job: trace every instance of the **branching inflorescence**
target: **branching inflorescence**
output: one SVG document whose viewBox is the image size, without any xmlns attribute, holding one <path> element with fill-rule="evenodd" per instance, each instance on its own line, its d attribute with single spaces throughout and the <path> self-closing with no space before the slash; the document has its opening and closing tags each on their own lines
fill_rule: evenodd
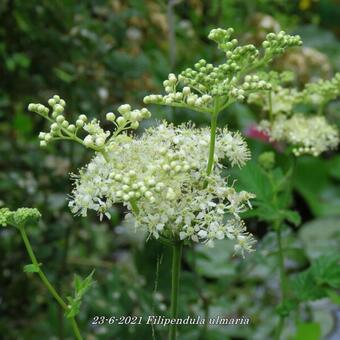
<svg viewBox="0 0 340 340">
<path fill-rule="evenodd" d="M 249 199 L 255 196 L 245 191 L 237 192 L 221 174 L 222 160 L 227 158 L 232 165 L 242 166 L 250 157 L 246 144 L 238 133 L 231 133 L 227 129 L 217 130 L 217 116 L 222 110 L 235 101 L 242 101 L 253 92 L 268 91 L 272 88 L 271 83 L 251 72 L 269 63 L 276 55 L 282 54 L 288 47 L 301 45 L 300 36 L 289 36 L 283 31 L 277 34 L 271 33 L 263 43 L 263 54 L 253 45 L 238 46 L 238 41 L 230 38 L 234 30 L 230 28 L 226 30 L 216 28 L 210 32 L 209 38 L 217 43 L 218 47 L 226 55 L 226 61 L 216 67 L 202 59 L 196 63 L 194 69 L 188 68 L 178 76 L 172 74 L 164 81 L 165 95 L 152 95 L 144 97 L 144 102 L 187 108 L 197 111 L 211 114 L 211 129 L 195 129 L 193 125 L 184 125 L 175 127 L 164 122 L 157 127 L 148 129 L 141 138 L 136 138 L 129 135 L 127 130 L 137 128 L 139 121 L 150 116 L 148 109 L 134 110 L 127 104 L 119 107 L 118 111 L 122 116 L 116 118 L 113 113 L 107 113 L 106 118 L 114 123 L 116 130 L 112 133 L 101 128 L 97 119 L 88 123 L 86 115 L 80 115 L 75 124 L 70 124 L 63 115 L 65 102 L 56 95 L 48 101 L 53 113 L 49 116 L 47 107 L 40 104 L 30 104 L 29 110 L 37 112 L 51 122 L 51 132 L 40 134 L 42 147 L 52 140 L 63 139 L 74 140 L 95 151 L 96 155 L 88 165 L 82 169 L 76 179 L 70 206 L 73 212 L 86 215 L 88 208 L 97 211 L 100 215 L 109 217 L 109 210 L 114 203 L 124 203 L 130 212 L 129 216 L 133 216 L 137 227 L 147 230 L 151 236 L 165 240 L 182 240 L 198 242 L 212 245 L 215 239 L 231 238 L 237 241 L 235 249 L 242 253 L 246 250 L 250 251 L 254 240 L 247 232 L 239 214 L 250 207 Z M 78 137 L 79 129 L 83 129 L 87 134 L 84 138 Z"/>
<path fill-rule="evenodd" d="M 146 231 L 149 235 L 173 247 L 172 275 L 171 318 L 177 318 L 178 293 L 181 252 L 183 244 L 200 243 L 210 246 L 214 246 L 214 241 L 228 238 L 235 241 L 235 252 L 243 254 L 252 251 L 255 242 L 241 218 L 241 213 L 251 208 L 250 200 L 256 196 L 246 191 L 238 192 L 230 181 L 223 173 L 225 161 L 231 166 L 243 166 L 251 156 L 245 142 L 239 133 L 217 128 L 218 114 L 233 103 L 247 100 L 261 106 L 267 117 L 259 123 L 259 128 L 268 134 L 271 141 L 282 141 L 293 145 L 293 151 L 296 156 L 305 153 L 316 155 L 338 145 L 338 131 L 320 115 L 309 117 L 293 111 L 297 103 L 319 105 L 319 113 L 327 102 L 338 96 L 340 79 L 338 74 L 334 79 L 308 85 L 302 92 L 282 85 L 287 80 L 283 74 L 260 72 L 260 69 L 289 48 L 303 44 L 299 36 L 291 36 L 283 32 L 268 34 L 260 50 L 253 45 L 239 45 L 237 39 L 231 39 L 233 29 L 212 29 L 209 35 L 226 57 L 223 63 L 214 65 L 202 59 L 178 75 L 171 73 L 163 83 L 165 94 L 151 94 L 144 98 L 144 104 L 155 104 L 192 110 L 210 115 L 211 128 L 197 128 L 189 123 L 177 126 L 164 122 L 148 129 L 138 138 L 129 132 L 138 128 L 140 121 L 151 116 L 148 109 L 134 110 L 127 104 L 118 107 L 119 117 L 110 111 L 105 118 L 114 125 L 113 131 L 105 131 L 97 119 L 90 120 L 82 113 L 74 123 L 68 122 L 64 113 L 66 102 L 57 95 L 47 101 L 53 112 L 41 104 L 30 104 L 28 108 L 44 117 L 51 123 L 49 132 L 40 132 L 40 145 L 44 147 L 52 140 L 73 140 L 95 151 L 94 158 L 74 176 L 74 187 L 69 205 L 73 213 L 86 216 L 89 210 L 94 210 L 102 217 L 110 218 L 110 209 L 115 203 L 123 204 L 128 211 L 127 216 L 138 230 Z M 269 169 L 274 163 L 273 156 L 262 158 Z M 170 325 L 170 339 L 176 339 L 176 325 Z M 1 211 L 0 224 L 8 220 L 8 211 Z M 284 258 L 280 250 L 282 267 Z"/>
<path fill-rule="evenodd" d="M 261 54 L 259 50 L 253 45 L 238 46 L 238 39 L 230 39 L 234 29 L 230 28 L 226 30 L 220 29 L 213 29 L 210 33 L 208 37 L 217 43 L 219 49 L 225 53 L 226 61 L 219 65 L 215 66 L 202 59 L 194 65 L 194 69 L 188 68 L 178 75 L 170 74 L 168 78 L 163 83 L 166 95 L 149 95 L 144 98 L 144 103 L 148 104 L 151 103 L 170 106 L 188 108 L 199 112 L 212 113 L 221 111 L 232 103 L 238 101 L 243 101 L 249 94 L 262 90 L 271 90 L 271 84 L 257 75 L 249 74 L 253 71 L 270 62 L 274 57 L 283 53 L 287 48 L 301 45 L 301 40 L 299 36 L 290 36 L 282 31 L 278 34 L 272 33 L 268 34 L 266 39 L 263 43 L 264 52 Z"/>
<path fill-rule="evenodd" d="M 145 108 L 132 110 L 130 104 L 121 105 L 118 109 L 120 116 L 118 117 L 112 112 L 107 113 L 106 118 L 108 121 L 112 122 L 116 129 L 114 132 L 104 131 L 97 119 L 92 119 L 89 123 L 87 115 L 80 114 L 75 123 L 70 124 L 64 114 L 66 102 L 57 95 L 55 95 L 47 101 L 52 110 L 51 115 L 49 108 L 42 104 L 29 104 L 28 109 L 33 112 L 37 113 L 46 119 L 51 123 L 49 132 L 42 132 L 39 134 L 40 144 L 44 148 L 50 141 L 57 140 L 70 140 L 75 141 L 97 152 L 102 153 L 106 158 L 106 153 L 105 149 L 108 144 L 123 131 L 130 129 L 137 129 L 141 120 L 151 117 L 151 113 Z M 84 138 L 79 136 L 80 130 L 84 130 L 85 134 Z"/>
</svg>

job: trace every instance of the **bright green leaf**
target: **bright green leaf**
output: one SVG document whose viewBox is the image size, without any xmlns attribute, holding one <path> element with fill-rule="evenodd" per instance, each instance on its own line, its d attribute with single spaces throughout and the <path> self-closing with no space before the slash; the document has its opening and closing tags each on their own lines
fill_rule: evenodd
<svg viewBox="0 0 340 340">
<path fill-rule="evenodd" d="M 319 324 L 317 323 L 302 323 L 297 326 L 297 332 L 295 337 L 294 340 L 320 340 L 321 338 L 321 328 Z"/>
<path fill-rule="evenodd" d="M 39 269 L 40 271 L 39 265 L 31 264 L 29 264 L 24 266 L 23 271 L 27 273 L 35 273 L 39 272 Z"/>
</svg>

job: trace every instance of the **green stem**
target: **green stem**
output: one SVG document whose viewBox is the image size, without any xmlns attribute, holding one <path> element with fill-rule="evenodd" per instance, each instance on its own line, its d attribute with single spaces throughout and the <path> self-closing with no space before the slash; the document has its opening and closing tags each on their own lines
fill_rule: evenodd
<svg viewBox="0 0 340 340">
<path fill-rule="evenodd" d="M 171 296 L 171 300 L 170 315 L 171 319 L 176 319 L 178 315 L 178 300 L 179 284 L 180 274 L 181 262 L 182 246 L 182 242 L 177 242 L 172 246 L 173 251 L 172 258 L 172 281 Z M 169 335 L 169 340 L 176 340 L 177 325 L 175 324 L 170 324 Z"/>
<path fill-rule="evenodd" d="M 215 145 L 216 137 L 217 120 L 218 114 L 217 112 L 214 112 L 211 117 L 211 122 L 210 137 L 209 156 L 207 168 L 207 175 L 209 176 L 211 173 L 213 168 L 214 160 Z"/>
<path fill-rule="evenodd" d="M 317 113 L 318 115 L 322 115 L 324 110 L 325 104 L 326 103 L 321 103 L 318 108 Z"/>
<path fill-rule="evenodd" d="M 278 247 L 278 257 L 279 261 L 280 277 L 281 288 L 282 296 L 282 300 L 285 300 L 287 293 L 287 279 L 285 271 L 284 262 L 284 255 L 283 251 L 281 229 L 278 229 L 276 232 Z"/>
<path fill-rule="evenodd" d="M 272 104 L 272 91 L 269 91 L 268 96 L 269 112 L 269 117 L 271 123 L 273 119 Z"/>
<path fill-rule="evenodd" d="M 280 278 L 281 301 L 281 305 L 285 300 L 287 296 L 287 279 L 284 264 L 284 256 L 282 244 L 282 240 L 281 229 L 278 221 L 276 229 L 276 233 L 278 248 L 278 258 L 279 262 Z M 285 319 L 285 317 L 281 315 L 280 314 L 279 321 L 276 331 L 275 338 L 276 340 L 280 340 L 281 334 L 283 327 Z"/>
<path fill-rule="evenodd" d="M 132 210 L 135 215 L 138 215 L 139 211 L 139 209 L 135 200 L 131 199 L 133 200 L 130 200 L 130 202 Z"/>
<path fill-rule="evenodd" d="M 29 240 L 24 227 L 19 227 L 20 232 L 29 256 L 33 264 L 39 268 L 38 274 L 44 284 L 48 290 L 55 299 L 59 304 L 65 311 L 68 310 L 68 306 L 56 291 L 44 273 L 40 268 L 40 266 L 34 253 Z M 83 340 L 83 339 L 79 331 L 78 325 L 77 324 L 75 318 L 70 318 L 71 325 L 76 339 L 79 340 Z"/>
<path fill-rule="evenodd" d="M 72 328 L 74 334 L 76 339 L 79 340 L 83 340 L 83 339 L 79 330 L 78 324 L 77 323 L 75 319 L 76 318 L 70 318 L 70 320 Z"/>
<path fill-rule="evenodd" d="M 284 321 L 284 317 L 280 316 L 278 325 L 276 329 L 275 338 L 275 340 L 280 340 L 281 334 L 283 329 Z"/>
</svg>

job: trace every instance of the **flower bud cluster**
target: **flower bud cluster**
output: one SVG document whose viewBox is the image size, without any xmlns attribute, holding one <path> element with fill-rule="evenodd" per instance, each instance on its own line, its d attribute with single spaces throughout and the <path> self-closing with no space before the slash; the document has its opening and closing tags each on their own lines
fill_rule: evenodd
<svg viewBox="0 0 340 340">
<path fill-rule="evenodd" d="M 268 171 L 273 169 L 275 165 L 275 153 L 271 151 L 267 151 L 260 154 L 258 158 L 258 162 L 262 168 Z"/>
<path fill-rule="evenodd" d="M 271 33 L 267 34 L 266 39 L 262 44 L 265 50 L 265 55 L 272 56 L 278 55 L 282 55 L 285 51 L 287 49 L 291 47 L 300 46 L 302 45 L 302 41 L 300 36 L 299 35 L 291 36 L 287 34 L 283 31 L 278 32 L 280 33 Z"/>
<path fill-rule="evenodd" d="M 144 103 L 147 104 L 154 103 L 152 104 L 157 104 L 173 106 L 181 106 L 181 104 L 196 108 L 199 110 L 208 111 L 213 98 L 208 94 L 197 95 L 199 94 L 192 93 L 190 86 L 184 86 L 181 91 L 177 91 L 176 87 L 179 81 L 175 75 L 170 73 L 168 79 L 163 82 L 164 88 L 167 94 L 163 96 L 161 95 L 149 95 L 144 98 Z M 178 79 L 181 79 L 180 75 Z"/>
<path fill-rule="evenodd" d="M 264 120 L 260 123 L 260 127 L 269 135 L 271 140 L 285 142 L 293 146 L 292 152 L 297 156 L 304 154 L 310 154 L 314 156 L 318 156 L 323 152 L 336 148 L 339 143 L 339 134 L 337 128 L 329 124 L 323 116 L 315 116 L 307 117 L 302 114 L 296 113 L 290 119 L 283 115 L 279 115 L 271 122 Z"/>
<path fill-rule="evenodd" d="M 273 56 L 282 53 L 289 47 L 300 45 L 301 41 L 300 36 L 293 37 L 281 32 L 277 34 L 272 33 L 264 43 L 266 47 L 264 55 L 261 57 L 258 49 L 253 45 L 238 46 L 238 39 L 230 39 L 234 29 L 229 29 L 225 30 L 218 28 L 211 31 L 208 37 L 218 43 L 218 48 L 225 52 L 226 58 L 225 62 L 216 66 L 202 59 L 195 63 L 194 68 L 186 68 L 178 77 L 172 73 L 163 83 L 166 95 L 149 95 L 144 98 L 144 102 L 170 106 L 190 108 L 196 111 L 211 113 L 222 109 L 231 103 L 237 101 L 242 101 L 251 93 L 271 89 L 271 84 L 258 76 L 249 74 L 271 60 Z M 217 97 L 220 105 L 216 106 Z M 181 85 L 182 91 L 176 88 Z"/>
<path fill-rule="evenodd" d="M 242 166 L 249 158 L 249 150 L 239 133 L 231 133 L 226 129 L 217 131 L 214 172 L 207 178 L 206 171 L 209 149 L 210 129 L 193 129 L 193 125 L 184 125 L 177 127 L 163 123 L 157 127 L 149 128 L 140 138 L 116 138 L 108 147 L 108 162 L 99 154 L 82 170 L 76 180 L 70 205 L 72 212 L 86 216 L 88 209 L 96 210 L 99 214 L 108 216 L 110 207 L 116 203 L 122 202 L 133 214 L 136 227 L 146 231 L 156 238 L 160 236 L 175 238 L 212 245 L 215 239 L 221 239 L 226 237 L 235 239 L 240 252 L 250 250 L 253 240 L 245 230 L 238 214 L 249 209 L 249 200 L 254 196 L 244 191 L 238 192 L 228 184 L 222 174 L 222 160 L 228 158 L 231 164 Z"/>
<path fill-rule="evenodd" d="M 0 211 L 0 226 L 7 226 L 8 224 L 17 227 L 25 227 L 37 222 L 41 217 L 40 213 L 37 209 L 33 208 L 20 208 L 15 211 L 11 211 L 7 208 L 1 208 Z"/>
<path fill-rule="evenodd" d="M 129 104 L 125 104 L 118 107 L 118 112 L 122 115 L 119 117 L 117 119 L 114 113 L 110 112 L 106 114 L 106 119 L 114 123 L 119 130 L 124 130 L 128 128 L 137 129 L 139 126 L 140 121 L 150 118 L 151 114 L 149 110 L 145 108 L 132 110 L 131 106 Z"/>
<path fill-rule="evenodd" d="M 320 80 L 314 83 L 310 83 L 306 84 L 305 88 L 302 92 L 302 98 L 304 102 L 309 103 L 315 105 L 323 105 L 332 100 L 338 97 L 340 93 L 340 73 L 337 73 L 332 79 L 328 80 Z"/>
<path fill-rule="evenodd" d="M 60 139 L 73 140 L 78 142 L 86 147 L 91 148 L 97 151 L 103 150 L 111 135 L 110 131 L 105 131 L 100 127 L 100 123 L 95 118 L 88 123 L 88 117 L 84 114 L 79 115 L 74 123 L 70 123 L 66 118 L 64 113 L 66 104 L 64 100 L 57 95 L 55 95 L 47 101 L 52 110 L 51 114 L 49 116 L 49 109 L 41 104 L 29 104 L 28 110 L 39 114 L 51 122 L 50 128 L 50 132 L 40 132 L 39 137 L 41 146 L 44 147 L 51 141 Z M 106 114 L 106 119 L 114 124 L 117 130 L 112 135 L 116 136 L 121 132 L 128 129 L 137 129 L 141 120 L 151 117 L 150 111 L 145 108 L 132 110 L 129 104 L 119 106 L 118 111 L 122 116 L 117 117 L 114 113 L 110 112 Z M 78 134 L 80 129 L 88 134 L 81 138 Z"/>
</svg>

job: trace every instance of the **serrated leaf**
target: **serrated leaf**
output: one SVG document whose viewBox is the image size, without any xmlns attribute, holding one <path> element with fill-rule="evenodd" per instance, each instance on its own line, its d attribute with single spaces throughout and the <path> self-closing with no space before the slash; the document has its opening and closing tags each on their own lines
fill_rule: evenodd
<svg viewBox="0 0 340 340">
<path fill-rule="evenodd" d="M 334 288 L 340 288 L 340 256 L 336 254 L 329 255 L 323 256 L 318 259 L 312 264 L 311 268 L 311 272 L 315 280 L 318 285 L 322 285 L 326 284 Z"/>
<path fill-rule="evenodd" d="M 298 274 L 291 282 L 292 290 L 295 296 L 300 302 L 305 301 L 312 301 L 320 299 L 326 296 L 326 293 L 324 289 L 316 284 L 310 269 Z"/>
<path fill-rule="evenodd" d="M 74 278 L 74 287 L 75 291 L 73 297 L 67 297 L 68 303 L 68 309 L 65 314 L 67 318 L 71 318 L 76 316 L 79 312 L 83 297 L 88 289 L 90 288 L 93 283 L 93 277 L 95 270 L 94 270 L 84 279 L 82 279 L 79 275 L 75 275 Z"/>
<path fill-rule="evenodd" d="M 39 272 L 40 268 L 39 269 L 39 265 L 31 264 L 29 264 L 24 266 L 23 271 L 27 273 L 34 273 Z"/>
<path fill-rule="evenodd" d="M 75 294 L 78 295 L 82 297 L 88 289 L 89 289 L 93 282 L 93 277 L 95 270 L 93 270 L 83 281 L 80 276 L 76 275 L 75 274 L 75 279 L 74 283 L 75 287 Z"/>
</svg>

